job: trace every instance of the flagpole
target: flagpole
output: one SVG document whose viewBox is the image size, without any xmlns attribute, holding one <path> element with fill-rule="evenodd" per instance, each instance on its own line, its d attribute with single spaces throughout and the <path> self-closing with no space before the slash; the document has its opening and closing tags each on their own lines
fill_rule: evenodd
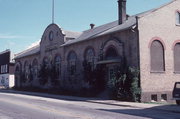
<svg viewBox="0 0 180 119">
<path fill-rule="evenodd" d="M 52 23 L 54 23 L 54 0 L 52 0 Z"/>
</svg>

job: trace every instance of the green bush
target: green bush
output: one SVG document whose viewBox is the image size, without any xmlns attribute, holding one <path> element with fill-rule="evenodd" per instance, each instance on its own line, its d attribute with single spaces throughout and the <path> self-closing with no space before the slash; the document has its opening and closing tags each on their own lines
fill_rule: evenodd
<svg viewBox="0 0 180 119">
<path fill-rule="evenodd" d="M 38 74 L 40 75 L 38 75 L 39 81 L 39 82 L 41 85 L 45 85 L 48 81 L 49 75 L 49 70 L 47 66 L 43 63 L 41 66 Z"/>
<path fill-rule="evenodd" d="M 96 95 L 105 89 L 105 85 L 106 83 L 104 79 L 105 77 L 105 70 L 104 72 L 105 67 L 102 65 L 98 65 L 94 68 L 93 68 L 94 66 L 90 64 L 90 63 L 85 60 L 83 63 L 83 66 L 84 70 L 83 68 L 84 78 L 84 85 L 88 85 L 85 90 L 88 92 L 85 92 L 90 94 L 88 95 Z"/>
<path fill-rule="evenodd" d="M 140 92 L 141 92 L 139 84 L 139 70 L 130 67 L 125 73 L 121 73 L 121 72 L 119 67 L 117 71 L 116 71 L 114 75 L 115 75 L 115 77 L 108 81 L 108 86 L 109 90 L 110 94 L 109 92 L 111 98 L 125 101 L 140 101 Z"/>
</svg>

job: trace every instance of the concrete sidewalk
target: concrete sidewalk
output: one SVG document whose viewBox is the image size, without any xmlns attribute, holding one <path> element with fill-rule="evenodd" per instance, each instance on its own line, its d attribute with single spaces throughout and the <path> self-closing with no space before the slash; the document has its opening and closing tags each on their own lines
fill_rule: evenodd
<svg viewBox="0 0 180 119">
<path fill-rule="evenodd" d="M 31 92 L 21 91 L 11 90 L 1 89 L 0 92 L 5 93 L 22 94 L 24 95 L 37 96 L 49 98 L 59 99 L 63 100 L 76 101 L 83 101 L 92 103 L 96 103 L 110 105 L 122 106 L 127 107 L 131 107 L 143 109 L 150 109 L 159 110 L 168 111 L 176 113 L 180 113 L 180 106 L 178 106 L 174 104 L 163 104 L 147 103 L 141 103 L 131 102 L 127 102 L 112 100 L 103 100 L 99 98 L 88 98 L 72 96 L 57 95 L 44 93 Z"/>
</svg>

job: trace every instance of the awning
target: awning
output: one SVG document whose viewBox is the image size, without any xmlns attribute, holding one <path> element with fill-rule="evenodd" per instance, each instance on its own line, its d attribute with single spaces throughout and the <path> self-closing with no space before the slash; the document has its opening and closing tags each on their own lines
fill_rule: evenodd
<svg viewBox="0 0 180 119">
<path fill-rule="evenodd" d="M 105 60 L 99 61 L 95 64 L 106 64 L 119 63 L 123 60 L 120 59 L 113 59 L 109 60 Z"/>
</svg>

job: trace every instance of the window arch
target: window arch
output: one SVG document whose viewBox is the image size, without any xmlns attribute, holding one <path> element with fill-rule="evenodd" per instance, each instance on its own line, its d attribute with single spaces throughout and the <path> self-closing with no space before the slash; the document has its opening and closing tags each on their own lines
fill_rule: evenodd
<svg viewBox="0 0 180 119">
<path fill-rule="evenodd" d="M 70 75 L 74 75 L 76 71 L 76 64 L 77 56 L 75 52 L 73 51 L 71 51 L 68 55 L 68 67 L 70 74 Z"/>
<path fill-rule="evenodd" d="M 24 66 L 24 72 L 25 80 L 28 80 L 29 78 L 30 69 L 28 61 L 25 61 Z"/>
<path fill-rule="evenodd" d="M 176 72 L 180 72 L 180 43 L 176 43 L 174 47 L 174 71 Z"/>
<path fill-rule="evenodd" d="M 105 55 L 105 59 L 110 60 L 108 59 L 113 59 L 118 57 L 118 55 L 117 51 L 114 46 L 110 46 L 106 51 Z"/>
<path fill-rule="evenodd" d="M 15 69 L 15 80 L 19 80 L 18 79 L 20 75 L 20 66 L 18 64 Z"/>
<path fill-rule="evenodd" d="M 94 55 L 95 57 L 94 49 L 90 47 L 86 49 L 84 55 L 84 61 L 85 61 L 83 65 L 86 66 L 88 66 L 92 69 L 94 69 Z"/>
<path fill-rule="evenodd" d="M 37 78 L 38 74 L 38 63 L 37 59 L 34 59 L 32 63 L 32 68 L 33 74 L 33 78 Z"/>
<path fill-rule="evenodd" d="M 61 58 L 58 54 L 54 59 L 54 63 L 55 69 L 57 76 L 57 78 L 59 78 L 61 71 Z"/>
<path fill-rule="evenodd" d="M 95 54 L 93 48 L 90 48 L 86 49 L 85 53 L 84 58 L 87 62 L 93 62 Z"/>
<path fill-rule="evenodd" d="M 15 68 L 15 85 L 16 87 L 20 86 L 20 82 L 22 81 L 20 81 L 22 78 L 22 73 L 21 75 L 22 71 L 22 65 L 20 61 L 18 61 L 17 63 L 16 61 Z"/>
<path fill-rule="evenodd" d="M 164 52 L 164 48 L 162 43 L 158 40 L 154 40 L 151 45 L 150 49 L 151 63 L 151 71 L 155 71 L 156 72 L 161 71 L 159 72 L 164 71 L 165 71 L 165 67 Z"/>
<path fill-rule="evenodd" d="M 43 62 L 43 66 L 44 64 L 45 68 L 48 68 L 49 63 L 49 59 L 46 57 L 44 57 Z"/>
<path fill-rule="evenodd" d="M 17 65 L 15 69 L 15 72 L 19 73 L 20 71 L 20 67 Z"/>
</svg>

